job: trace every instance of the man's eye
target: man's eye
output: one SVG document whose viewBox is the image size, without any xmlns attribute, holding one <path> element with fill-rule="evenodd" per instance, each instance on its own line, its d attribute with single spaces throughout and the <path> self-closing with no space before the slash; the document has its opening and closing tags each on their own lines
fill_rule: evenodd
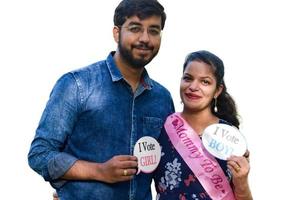
<svg viewBox="0 0 300 200">
<path fill-rule="evenodd" d="M 150 35 L 155 36 L 159 35 L 161 31 L 158 29 L 154 28 L 150 28 L 148 31 Z"/>
<path fill-rule="evenodd" d="M 128 28 L 130 32 L 137 33 L 139 33 L 141 31 L 141 27 L 137 26 L 133 26 Z"/>
</svg>

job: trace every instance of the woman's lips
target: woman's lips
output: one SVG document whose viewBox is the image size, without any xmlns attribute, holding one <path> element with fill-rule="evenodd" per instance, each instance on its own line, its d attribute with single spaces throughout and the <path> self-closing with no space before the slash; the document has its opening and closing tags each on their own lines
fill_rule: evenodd
<svg viewBox="0 0 300 200">
<path fill-rule="evenodd" d="M 186 95 L 188 99 L 195 100 L 197 100 L 201 98 L 201 96 L 191 93 L 185 93 L 185 95 Z"/>
</svg>

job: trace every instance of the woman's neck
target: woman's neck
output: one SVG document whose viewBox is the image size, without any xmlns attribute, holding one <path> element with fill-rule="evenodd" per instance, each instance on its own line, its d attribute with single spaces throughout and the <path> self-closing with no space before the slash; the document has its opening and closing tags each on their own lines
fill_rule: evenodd
<svg viewBox="0 0 300 200">
<path fill-rule="evenodd" d="M 212 124 L 217 123 L 219 122 L 219 118 L 212 114 L 210 110 L 205 111 L 205 110 L 197 112 L 190 112 L 186 110 L 183 110 L 181 114 L 181 115 L 194 130 L 195 131 L 200 135 L 202 135 L 203 132 L 206 127 Z"/>
</svg>

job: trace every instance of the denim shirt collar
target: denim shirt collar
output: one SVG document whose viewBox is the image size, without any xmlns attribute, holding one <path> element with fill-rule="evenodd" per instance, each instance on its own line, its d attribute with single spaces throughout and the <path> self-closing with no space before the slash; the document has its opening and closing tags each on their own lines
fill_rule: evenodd
<svg viewBox="0 0 300 200">
<path fill-rule="evenodd" d="M 108 56 L 106 60 L 107 65 L 113 82 L 116 82 L 122 79 L 124 79 L 123 76 L 118 68 L 115 63 L 113 56 L 115 53 L 115 51 L 112 51 Z M 148 73 L 146 69 L 145 68 L 142 74 L 141 81 L 141 85 L 146 89 L 151 90 L 153 86 L 153 83 L 150 77 L 149 77 Z"/>
</svg>

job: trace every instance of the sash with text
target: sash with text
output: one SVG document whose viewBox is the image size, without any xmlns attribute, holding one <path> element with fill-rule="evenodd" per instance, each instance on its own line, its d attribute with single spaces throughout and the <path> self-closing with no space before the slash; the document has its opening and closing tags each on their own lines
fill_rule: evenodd
<svg viewBox="0 0 300 200">
<path fill-rule="evenodd" d="M 198 180 L 209 195 L 213 200 L 235 200 L 233 192 L 231 187 L 222 169 L 216 159 L 210 154 L 205 149 L 198 134 L 194 131 L 180 115 L 180 113 L 174 113 L 168 117 L 166 121 L 164 126 L 169 137 L 173 145 L 177 151 L 192 171 Z"/>
</svg>

